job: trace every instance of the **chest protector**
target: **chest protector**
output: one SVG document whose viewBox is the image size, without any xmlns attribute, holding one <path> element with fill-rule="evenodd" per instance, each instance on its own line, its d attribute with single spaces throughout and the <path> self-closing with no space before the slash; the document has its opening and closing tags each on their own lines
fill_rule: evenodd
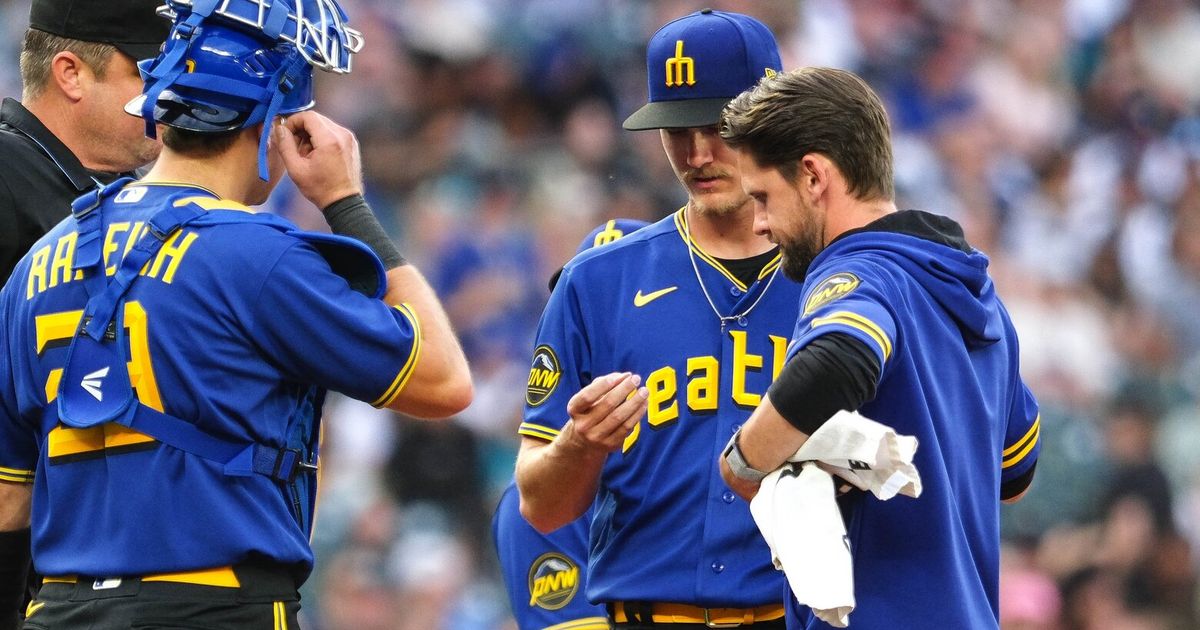
<svg viewBox="0 0 1200 630">
<path fill-rule="evenodd" d="M 353 289 L 379 299 L 386 285 L 381 262 L 364 244 L 346 237 L 303 231 L 276 216 L 235 210 L 206 210 L 193 203 L 164 208 L 149 218 L 147 231 L 123 259 L 111 279 L 106 276 L 102 254 L 104 202 L 132 180 L 125 177 L 75 200 L 71 208 L 79 229 L 74 269 L 82 271 L 88 298 L 81 320 L 70 345 L 58 391 L 57 405 L 47 405 L 47 425 L 59 422 L 71 427 L 86 428 L 110 422 L 126 426 L 191 455 L 219 463 L 225 475 L 240 477 L 263 474 L 278 483 L 299 525 L 310 533 L 315 502 L 320 413 L 325 391 L 313 385 L 302 392 L 295 411 L 286 424 L 286 435 L 277 436 L 272 444 L 239 441 L 212 434 L 192 422 L 142 404 L 133 392 L 127 365 L 124 308 L 126 294 L 139 277 L 139 273 L 174 233 L 186 226 L 215 226 L 223 224 L 252 223 L 272 227 L 309 243 L 330 263 L 332 270 L 347 279 Z"/>
</svg>

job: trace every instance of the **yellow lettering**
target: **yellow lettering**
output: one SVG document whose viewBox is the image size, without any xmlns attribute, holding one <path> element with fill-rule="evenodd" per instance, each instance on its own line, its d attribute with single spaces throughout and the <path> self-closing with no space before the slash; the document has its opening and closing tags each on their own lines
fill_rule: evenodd
<svg viewBox="0 0 1200 630">
<path fill-rule="evenodd" d="M 787 338 L 771 335 L 769 337 L 772 343 L 773 349 L 773 359 L 772 382 L 777 379 L 783 368 L 785 363 L 788 342 Z"/>
<path fill-rule="evenodd" d="M 49 273 L 49 287 L 53 288 L 61 282 L 65 284 L 71 280 L 74 253 L 78 234 L 74 231 L 60 238 L 55 245 L 55 250 Z"/>
<path fill-rule="evenodd" d="M 106 265 L 105 274 L 109 276 L 116 274 L 116 261 L 112 261 L 113 265 L 108 265 L 111 260 L 113 254 L 118 249 L 118 245 L 116 241 L 116 235 L 119 233 L 129 231 L 131 223 L 127 222 L 116 222 L 109 225 L 104 242 L 102 253 L 104 262 Z"/>
<path fill-rule="evenodd" d="M 684 40 L 677 40 L 674 56 L 666 60 L 666 86 L 670 87 L 686 85 L 691 86 L 695 84 L 694 59 L 683 55 Z"/>
<path fill-rule="evenodd" d="M 709 356 L 688 358 L 686 366 L 686 372 L 689 379 L 687 390 L 687 404 L 689 409 L 693 411 L 712 411 L 718 409 L 719 381 L 719 362 L 715 357 Z M 693 378 L 693 373 L 702 372 L 699 376 Z"/>
<path fill-rule="evenodd" d="M 161 276 L 161 280 L 167 284 L 171 283 L 179 265 L 191 245 L 196 239 L 198 235 L 194 232 L 185 233 L 181 230 L 176 232 L 167 239 L 154 259 L 154 266 L 150 269 L 149 276 L 157 279 L 165 261 L 171 261 L 167 264 L 165 273 Z M 175 245 L 181 239 L 182 243 Z"/>
<path fill-rule="evenodd" d="M 561 578 L 561 588 L 565 590 L 572 588 L 576 585 L 578 577 L 578 567 L 574 567 L 568 571 L 560 572 Z"/>
<path fill-rule="evenodd" d="M 50 254 L 50 246 L 46 245 L 34 253 L 31 262 L 31 266 L 27 283 L 27 299 L 31 299 L 34 295 L 47 289 L 47 267 Z"/>
<path fill-rule="evenodd" d="M 734 400 L 738 405 L 751 408 L 757 407 L 761 400 L 761 395 L 746 391 L 746 381 L 747 371 L 752 369 L 758 371 L 763 367 L 763 356 L 751 354 L 747 352 L 747 332 L 735 330 L 730 332 L 734 342 L 733 390 L 732 395 Z"/>
<path fill-rule="evenodd" d="M 555 387 L 561 375 L 560 373 L 548 370 L 537 369 L 533 369 L 530 374 L 528 385 L 549 390 Z"/>
<path fill-rule="evenodd" d="M 647 421 L 653 427 L 660 427 L 666 424 L 677 420 L 679 413 L 678 403 L 675 399 L 677 387 L 675 370 L 671 367 L 667 366 L 654 371 L 647 377 L 645 385 L 649 394 L 648 398 Z M 669 400 L 670 404 L 664 407 Z"/>
<path fill-rule="evenodd" d="M 631 447 L 636 443 L 640 435 L 641 422 L 639 422 L 634 427 L 632 431 L 626 437 L 623 443 L 622 450 L 623 453 L 628 452 Z"/>
</svg>

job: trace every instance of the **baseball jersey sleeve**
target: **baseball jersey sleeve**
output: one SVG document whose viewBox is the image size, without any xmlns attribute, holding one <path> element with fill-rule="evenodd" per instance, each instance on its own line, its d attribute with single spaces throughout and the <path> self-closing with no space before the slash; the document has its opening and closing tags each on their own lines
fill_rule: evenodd
<svg viewBox="0 0 1200 630">
<path fill-rule="evenodd" d="M 807 289 L 801 304 L 801 312 L 788 353 L 788 358 L 819 336 L 835 332 L 845 333 L 863 342 L 876 355 L 882 372 L 886 370 L 895 346 L 897 330 L 894 317 L 886 306 L 887 298 L 877 277 L 857 264 L 845 268 L 822 272 L 818 280 Z"/>
<path fill-rule="evenodd" d="M 299 382 L 314 383 L 380 407 L 391 404 L 403 389 L 419 358 L 421 340 L 418 317 L 408 305 L 389 306 L 352 290 L 346 281 L 333 273 L 324 259 L 310 245 L 298 243 L 284 252 L 267 276 L 254 305 L 253 334 L 264 353 L 280 366 L 285 375 Z"/>
<path fill-rule="evenodd" d="M 1018 479 L 1030 472 L 1035 465 L 1040 451 L 1040 415 L 1037 401 L 1027 386 L 1022 381 L 1014 398 L 1005 436 L 1001 467 L 1001 481 L 1003 485 Z"/>
<path fill-rule="evenodd" d="M 550 441 L 556 437 L 568 420 L 567 404 L 571 397 L 592 379 L 589 345 L 583 329 L 583 313 L 577 287 L 577 279 L 573 280 L 572 268 L 568 267 L 562 275 L 547 304 L 538 327 L 526 393 L 526 403 L 523 420 L 518 429 L 520 435 Z"/>
<path fill-rule="evenodd" d="M 0 329 L 0 481 L 20 483 L 32 483 L 38 452 L 36 437 L 37 427 L 26 423 L 20 414 L 17 399 L 15 376 L 9 337 L 14 334 L 14 326 L 10 324 Z M 12 290 L 0 292 L 0 321 L 13 322 L 10 305 Z"/>
</svg>

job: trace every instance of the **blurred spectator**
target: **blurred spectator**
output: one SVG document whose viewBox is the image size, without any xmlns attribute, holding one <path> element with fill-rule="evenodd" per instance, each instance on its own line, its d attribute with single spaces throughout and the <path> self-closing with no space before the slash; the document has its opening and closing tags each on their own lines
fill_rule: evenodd
<svg viewBox="0 0 1200 630">
<path fill-rule="evenodd" d="M 753 3 L 714 0 L 713 7 L 750 12 L 770 24 L 783 48 L 784 66 L 835 65 L 860 72 L 884 97 L 893 122 L 899 204 L 956 217 L 987 255 L 1023 341 L 1022 368 L 1043 404 L 1043 455 L 1031 494 L 1019 505 L 1002 508 L 1003 530 L 1015 549 L 1005 560 L 1000 610 L 1004 629 L 1169 630 L 1195 628 L 1200 528 L 1200 6 L 1193 0 L 765 0 Z M 323 490 L 314 540 L 318 571 L 305 589 L 306 627 L 317 630 L 417 627 L 434 630 L 492 630 L 512 627 L 484 536 L 488 515 L 511 470 L 534 326 L 546 298 L 546 278 L 566 261 L 587 229 L 611 217 L 660 218 L 685 202 L 678 187 L 655 184 L 672 179 L 654 134 L 621 134 L 616 124 L 645 98 L 644 44 L 657 25 L 700 8 L 690 0 L 344 0 L 344 7 L 367 41 L 350 77 L 318 81 L 319 101 L 332 117 L 349 122 L 361 140 L 368 196 L 406 255 L 423 266 L 443 296 L 471 359 L 478 394 L 475 404 L 453 425 L 434 427 L 334 398 L 326 409 Z M 14 60 L 29 0 L 0 0 L 0 51 Z M 282 194 L 267 208 L 319 230 L 323 219 L 298 196 Z M 19 88 L 16 64 L 0 65 L 0 91 L 13 96 Z"/>
</svg>

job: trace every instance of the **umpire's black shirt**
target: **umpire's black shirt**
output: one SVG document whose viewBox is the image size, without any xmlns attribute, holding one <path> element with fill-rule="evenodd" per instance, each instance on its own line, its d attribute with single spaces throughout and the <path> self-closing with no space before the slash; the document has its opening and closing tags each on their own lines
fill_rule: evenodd
<svg viewBox="0 0 1200 630">
<path fill-rule="evenodd" d="M 75 198 L 95 186 L 97 181 L 107 183 L 122 174 L 105 173 L 86 169 L 74 154 L 19 102 L 6 97 L 0 107 L 0 287 L 7 280 L 16 264 L 35 242 L 70 213 L 70 204 Z"/>
</svg>

